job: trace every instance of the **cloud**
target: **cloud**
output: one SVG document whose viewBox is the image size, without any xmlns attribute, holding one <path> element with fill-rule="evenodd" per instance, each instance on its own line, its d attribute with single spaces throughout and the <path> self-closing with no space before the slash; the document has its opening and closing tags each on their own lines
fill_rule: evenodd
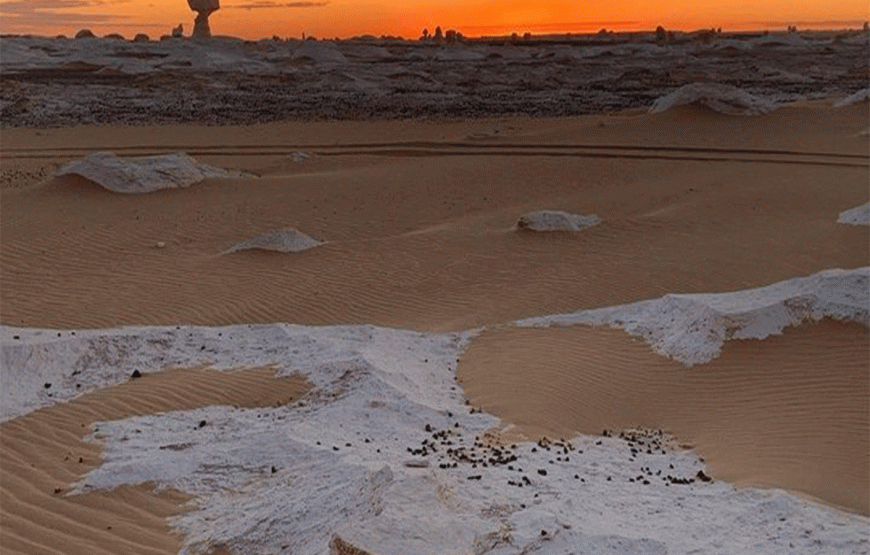
<svg viewBox="0 0 870 555">
<path fill-rule="evenodd" d="M 500 33 L 516 31 L 557 32 L 581 32 L 596 31 L 602 28 L 622 28 L 639 26 L 639 21 L 595 21 L 573 22 L 543 23 L 508 24 L 473 25 L 456 25 L 456 28 L 469 33 L 487 33 L 491 32 Z"/>
<path fill-rule="evenodd" d="M 124 19 L 129 16 L 114 14 L 86 13 L 78 13 L 66 11 L 125 3 L 130 0 L 11 0 L 0 3 L 0 15 L 3 19 L 3 27 L 39 28 L 56 25 L 79 25 L 117 23 L 119 19 Z"/>
<path fill-rule="evenodd" d="M 256 0 L 256 1 L 244 4 L 235 4 L 223 6 L 224 9 L 248 9 L 246 10 L 266 8 L 270 9 L 277 8 L 305 8 L 324 7 L 330 3 L 327 1 L 308 1 L 286 2 L 276 2 L 268 0 Z"/>
</svg>

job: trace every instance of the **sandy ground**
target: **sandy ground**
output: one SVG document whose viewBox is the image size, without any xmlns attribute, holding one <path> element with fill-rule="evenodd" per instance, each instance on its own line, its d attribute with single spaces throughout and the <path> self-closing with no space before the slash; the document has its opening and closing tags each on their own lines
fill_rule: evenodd
<svg viewBox="0 0 870 555">
<path fill-rule="evenodd" d="M 69 486 L 101 463 L 100 446 L 83 440 L 93 422 L 118 419 L 136 415 L 190 409 L 202 406 L 227 404 L 245 407 L 269 406 L 289 402 L 303 394 L 307 388 L 305 381 L 297 378 L 275 378 L 273 369 L 259 368 L 220 372 L 203 369 L 169 370 L 139 378 L 128 383 L 84 395 L 70 402 L 38 410 L 0 425 L 0 467 L 2 471 L 0 520 L 4 521 L 0 541 L 6 553 L 176 553 L 181 546 L 180 538 L 172 534 L 165 518 L 183 511 L 181 505 L 190 499 L 181 492 L 169 490 L 155 491 L 152 484 L 119 487 L 109 492 L 97 491 L 68 497 Z"/>
<path fill-rule="evenodd" d="M 592 432 L 638 425 L 667 428 L 705 457 L 714 475 L 737 483 L 789 488 L 855 512 L 868 514 L 868 337 L 866 327 L 825 322 L 795 329 L 764 341 L 729 342 L 718 360 L 690 369 L 656 355 L 620 331 L 585 328 L 513 329 L 502 325 L 519 318 L 630 302 L 676 292 L 717 292 L 756 287 L 829 268 L 853 268 L 870 264 L 867 228 L 835 223 L 840 212 L 868 201 L 867 137 L 857 136 L 868 120 L 867 103 L 837 110 L 819 101 L 752 118 L 728 117 L 689 107 L 655 115 L 592 116 L 558 120 L 515 118 L 449 122 L 293 123 L 243 127 L 86 127 L 3 130 L 0 242 L 0 323 L 13 326 L 75 328 L 177 323 L 207 325 L 267 322 L 310 324 L 365 323 L 427 331 L 491 328 L 474 342 L 459 367 L 469 400 L 532 433 Z M 16 418 L 2 425 L 3 547 L 11 552 L 176 552 L 178 545 L 162 518 L 179 510 L 182 495 L 131 488 L 67 499 L 62 493 L 99 459 L 99 450 L 82 442 L 82 423 L 127 415 L 220 403 L 242 403 L 252 392 L 195 371 L 146 377 L 177 395 L 152 396 L 145 379 Z M 183 150 L 206 163 L 248 172 L 251 177 L 210 180 L 187 189 L 143 195 L 115 195 L 79 178 L 41 179 L 57 166 L 97 150 L 136 155 Z M 517 233 L 510 229 L 520 215 L 539 208 L 600 215 L 602 223 L 577 235 Z M 293 227 L 328 243 L 293 256 L 262 252 L 221 253 L 269 229 Z M 271 376 L 263 370 L 252 383 L 270 390 Z M 288 383 L 287 397 L 304 389 L 299 382 Z M 312 153 L 309 160 L 293 162 L 295 151 Z"/>
</svg>

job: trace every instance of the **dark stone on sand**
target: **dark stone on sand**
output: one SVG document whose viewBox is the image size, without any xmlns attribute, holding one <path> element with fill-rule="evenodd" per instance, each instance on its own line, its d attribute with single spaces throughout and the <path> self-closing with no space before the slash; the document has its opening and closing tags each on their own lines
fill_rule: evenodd
<svg viewBox="0 0 870 555">
<path fill-rule="evenodd" d="M 50 383 L 46 383 L 45 382 L 44 387 L 47 389 L 51 387 L 53 385 Z"/>
<path fill-rule="evenodd" d="M 141 372 L 138 370 L 134 370 L 131 375 L 131 378 L 134 379 L 141 378 L 142 376 Z"/>
<path fill-rule="evenodd" d="M 547 475 L 547 471 L 543 469 L 538 469 L 537 471 L 539 475 L 545 476 Z"/>
<path fill-rule="evenodd" d="M 205 420 L 201 420 L 198 427 L 201 428 L 205 427 L 207 425 L 207 421 Z"/>
<path fill-rule="evenodd" d="M 708 482 L 712 481 L 712 478 L 707 475 L 702 471 L 704 470 L 699 470 L 697 474 L 696 475 L 697 478 L 704 482 Z"/>
</svg>

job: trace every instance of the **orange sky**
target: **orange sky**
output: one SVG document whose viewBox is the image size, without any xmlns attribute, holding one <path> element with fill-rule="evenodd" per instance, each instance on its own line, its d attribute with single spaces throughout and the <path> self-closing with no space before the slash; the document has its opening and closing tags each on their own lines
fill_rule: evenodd
<svg viewBox="0 0 870 555">
<path fill-rule="evenodd" d="M 659 25 L 688 30 L 714 26 L 732 30 L 769 28 L 776 29 L 795 24 L 799 27 L 834 28 L 860 27 L 870 16 L 867 0 L 611 0 L 592 3 L 574 0 L 366 0 L 221 0 L 222 9 L 211 16 L 212 33 L 252 38 L 277 36 L 298 38 L 302 34 L 319 37 L 345 37 L 363 34 L 390 34 L 416 38 L 424 28 L 454 28 L 469 36 L 518 32 L 587 32 L 605 28 L 619 30 L 652 29 Z M 168 33 L 173 26 L 183 22 L 188 33 L 192 28 L 193 13 L 188 9 L 186 0 L 0 0 L 0 33 L 71 34 L 82 28 L 89 28 L 98 34 L 117 32 L 129 37 L 139 31 L 155 35 Z"/>
</svg>

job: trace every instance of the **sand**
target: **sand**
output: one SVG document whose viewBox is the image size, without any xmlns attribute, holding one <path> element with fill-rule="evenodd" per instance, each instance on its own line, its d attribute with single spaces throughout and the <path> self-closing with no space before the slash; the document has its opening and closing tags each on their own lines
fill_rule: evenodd
<svg viewBox="0 0 870 555">
<path fill-rule="evenodd" d="M 87 394 L 67 403 L 41 409 L 0 425 L 0 471 L 3 477 L 0 487 L 2 498 L 0 541 L 5 553 L 177 553 L 182 539 L 172 532 L 166 518 L 183 512 L 182 504 L 191 499 L 188 495 L 170 489 L 155 491 L 152 483 L 68 496 L 70 485 L 101 464 L 100 446 L 83 440 L 93 422 L 219 404 L 253 407 L 287 403 L 304 393 L 307 388 L 305 381 L 297 378 L 276 378 L 274 369 L 261 368 L 224 372 L 210 371 L 206 369 L 168 370 L 142 377 L 124 384 Z"/>
<path fill-rule="evenodd" d="M 782 336 L 725 343 L 720 357 L 687 370 L 618 330 L 581 327 L 524 330 L 507 325 L 522 318 L 622 304 L 677 293 L 723 292 L 758 287 L 831 268 L 858 268 L 870 264 L 867 227 L 837 224 L 839 213 L 868 201 L 867 139 L 856 135 L 869 118 L 866 102 L 836 109 L 821 101 L 780 108 L 770 114 L 738 118 L 687 105 L 662 112 L 550 119 L 508 117 L 486 120 L 289 123 L 219 128 L 200 126 L 4 129 L 0 201 L 0 324 L 66 330 L 133 325 L 219 325 L 285 322 L 308 325 L 369 324 L 428 332 L 455 332 L 487 327 L 460 359 L 460 380 L 470 401 L 529 435 L 591 433 L 640 425 L 668 430 L 703 457 L 716 480 L 791 490 L 847 511 L 868 515 L 868 334 L 864 325 L 825 322 L 786 329 Z M 82 441 L 84 422 L 222 403 L 243 404 L 247 389 L 209 377 L 196 370 L 152 376 L 40 409 L 3 423 L 3 548 L 12 551 L 175 553 L 181 544 L 164 519 L 183 510 L 187 495 L 140 486 L 68 497 L 62 495 L 100 460 L 99 447 Z M 139 195 L 118 195 L 76 176 L 45 178 L 61 165 L 103 149 L 135 157 L 182 151 L 208 165 L 246 173 L 245 177 L 209 179 L 187 188 Z M 518 234 L 511 228 L 522 214 L 542 209 L 599 215 L 601 223 L 575 234 Z M 326 242 L 317 248 L 288 255 L 256 251 L 222 254 L 266 230 L 294 227 Z M 181 397 L 151 397 L 160 377 Z M 264 370 L 245 380 L 271 390 L 272 376 Z M 305 389 L 299 381 L 291 381 L 285 401 Z M 44 530 L 58 521 L 67 526 L 55 535 Z"/>
<path fill-rule="evenodd" d="M 698 451 L 714 476 L 744 485 L 776 486 L 798 491 L 863 514 L 869 514 L 870 426 L 867 419 L 870 357 L 870 336 L 865 326 L 827 321 L 788 329 L 784 334 L 761 340 L 738 340 L 727 343 L 720 357 L 703 366 L 691 368 L 652 353 L 648 346 L 618 330 L 580 326 L 539 330 L 507 328 L 485 332 L 464 355 L 458 374 L 471 403 L 516 425 L 529 437 L 564 437 L 573 433 L 600 434 L 603 429 L 618 430 L 635 427 L 664 428 Z"/>
</svg>

